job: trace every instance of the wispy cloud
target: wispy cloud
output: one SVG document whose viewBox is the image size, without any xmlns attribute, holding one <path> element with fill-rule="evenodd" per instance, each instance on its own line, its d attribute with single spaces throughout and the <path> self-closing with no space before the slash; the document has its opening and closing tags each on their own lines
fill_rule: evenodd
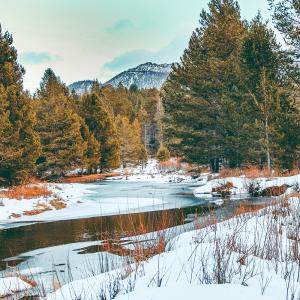
<svg viewBox="0 0 300 300">
<path fill-rule="evenodd" d="M 123 53 L 104 65 L 103 68 L 105 70 L 116 71 L 120 71 L 128 68 L 133 67 L 139 64 L 151 61 L 157 63 L 167 63 L 178 62 L 182 54 L 188 43 L 188 39 L 189 39 L 188 35 L 186 36 L 180 36 L 171 41 L 168 45 L 155 52 L 156 51 L 150 51 L 143 49 L 139 49 Z"/>
<path fill-rule="evenodd" d="M 125 30 L 134 29 L 135 27 L 134 23 L 131 20 L 127 19 L 121 19 L 114 23 L 112 27 L 107 28 L 107 31 L 111 33 L 125 31 Z"/>
<path fill-rule="evenodd" d="M 50 55 L 49 53 L 45 52 L 22 52 L 24 53 L 20 53 L 19 58 L 20 63 L 22 64 L 33 65 L 37 65 L 52 61 L 57 60 L 60 58 L 57 56 Z"/>
</svg>

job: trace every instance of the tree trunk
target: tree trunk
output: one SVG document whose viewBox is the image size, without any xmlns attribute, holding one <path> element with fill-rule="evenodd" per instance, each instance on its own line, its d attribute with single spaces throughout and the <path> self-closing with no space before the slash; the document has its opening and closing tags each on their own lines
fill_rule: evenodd
<svg viewBox="0 0 300 300">
<path fill-rule="evenodd" d="M 270 172 L 271 170 L 271 159 L 270 154 L 269 137 L 269 133 L 268 120 L 266 117 L 265 122 L 265 126 L 266 142 L 266 149 L 267 163 L 267 167 Z"/>
</svg>

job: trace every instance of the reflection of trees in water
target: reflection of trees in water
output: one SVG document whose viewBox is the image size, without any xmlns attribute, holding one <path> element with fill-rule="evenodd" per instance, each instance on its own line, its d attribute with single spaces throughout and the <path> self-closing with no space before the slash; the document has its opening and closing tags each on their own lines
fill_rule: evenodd
<svg viewBox="0 0 300 300">
<path fill-rule="evenodd" d="M 84 241 L 105 240 L 115 238 L 121 238 L 150 232 L 160 230 L 184 223 L 184 217 L 186 209 L 172 209 L 174 210 L 158 211 L 143 213 L 138 213 L 126 215 L 108 216 L 54 222 L 46 223 L 39 223 L 21 227 L 13 228 L 5 230 L 0 230 L 0 260 L 30 251 L 41 248 Z M 5 266 L 5 264 L 0 264 L 0 268 Z"/>
</svg>

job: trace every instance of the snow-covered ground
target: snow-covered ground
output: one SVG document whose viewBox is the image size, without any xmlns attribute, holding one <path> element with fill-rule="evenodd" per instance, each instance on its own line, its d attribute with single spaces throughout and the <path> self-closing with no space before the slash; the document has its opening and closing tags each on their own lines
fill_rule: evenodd
<svg viewBox="0 0 300 300">
<path fill-rule="evenodd" d="M 224 222 L 182 234 L 168 242 L 166 251 L 143 262 L 126 265 L 122 268 L 95 276 L 71 282 L 48 296 L 47 300 L 74 299 L 83 299 L 87 300 L 102 299 L 139 300 L 178 300 L 185 299 L 242 300 L 285 300 L 300 299 L 300 286 L 299 279 L 300 273 L 299 222 L 300 212 L 299 197 L 291 199 L 256 212 L 242 214 Z M 162 236 L 160 232 L 156 238 L 159 242 Z"/>
<path fill-rule="evenodd" d="M 7 224 L 15 224 L 22 225 L 28 222 L 37 222 L 63 220 L 97 216 L 111 215 L 136 211 L 145 211 L 151 207 L 159 209 L 166 203 L 162 197 L 114 197 L 113 201 L 108 198 L 92 198 L 93 194 L 97 194 L 102 187 L 100 185 L 87 183 L 87 184 L 78 183 L 72 184 L 67 183 L 63 184 L 50 184 L 45 184 L 49 190 L 53 192 L 52 196 L 27 199 L 15 199 L 1 198 L 0 209 L 0 229 Z M 172 171 L 167 173 L 159 169 L 158 162 L 152 158 L 144 167 L 139 166 L 131 168 L 116 170 L 124 175 L 113 177 L 107 181 L 127 181 L 132 183 L 137 182 L 170 183 L 187 182 L 191 182 L 191 177 L 183 175 L 183 172 Z M 51 204 L 52 199 L 58 199 L 64 202 L 65 208 L 57 210 Z M 38 209 L 44 209 L 45 207 L 50 209 L 35 215 L 25 215 L 24 211 L 32 211 Z"/>
<path fill-rule="evenodd" d="M 236 177 L 230 177 L 219 179 L 214 179 L 206 182 L 206 184 L 194 189 L 194 195 L 199 198 L 203 197 L 208 199 L 213 197 L 212 190 L 218 186 L 226 184 L 226 182 L 230 182 L 234 185 L 231 189 L 232 199 L 239 199 L 245 197 L 249 197 L 248 189 L 250 184 L 258 187 L 262 190 L 270 187 L 277 186 L 288 185 L 289 187 L 285 193 L 292 193 L 296 189 L 300 187 L 300 174 L 296 175 L 287 177 L 281 177 L 259 178 L 251 179 L 244 176 Z"/>
<path fill-rule="evenodd" d="M 15 294 L 15 293 L 29 290 L 33 287 L 32 286 L 21 279 L 17 277 L 8 277 L 4 278 L 0 278 L 0 297 L 1 299 L 5 297 L 5 296 L 9 296 Z"/>
<path fill-rule="evenodd" d="M 135 210 L 143 211 L 143 208 L 150 207 L 161 206 L 164 204 L 164 200 L 160 198 L 146 198 L 141 197 L 137 198 L 120 197 L 112 199 L 104 198 L 93 198 L 92 195 L 101 189 L 101 185 L 85 184 L 47 184 L 48 188 L 53 191 L 53 195 L 46 197 L 42 197 L 30 199 L 20 199 L 22 200 L 3 198 L 3 206 L 0 206 L 0 227 L 9 224 L 15 223 L 20 225 L 29 222 L 38 222 L 62 220 L 73 219 L 88 217 L 110 215 L 131 212 Z M 65 203 L 66 207 L 58 210 L 51 206 L 50 201 L 58 198 Z M 39 208 L 43 208 L 46 205 L 51 209 L 36 215 L 24 215 L 24 211 L 31 211 Z M 18 217 L 13 217 L 16 213 Z"/>
<path fill-rule="evenodd" d="M 57 285 L 58 290 L 47 295 L 47 300 L 100 299 L 141 300 L 192 299 L 199 297 L 215 300 L 251 300 L 293 300 L 300 299 L 300 220 L 300 199 L 295 197 L 255 212 L 242 214 L 224 222 L 176 235 L 166 239 L 167 231 L 154 233 L 154 243 L 159 244 L 163 238 L 167 243 L 163 252 L 146 260 L 132 263 L 132 259 L 127 260 L 106 252 L 86 254 L 81 256 L 79 248 L 98 245 L 98 242 L 64 245 L 43 249 L 43 254 L 36 250 L 23 254 L 33 258 L 28 273 L 25 265 L 20 275 L 45 272 L 50 274 L 53 264 L 62 268 L 68 268 L 69 263 L 77 266 L 73 279 L 68 277 Z M 4 206 L 0 206 L 0 227 L 10 222 L 22 222 L 49 221 L 129 212 L 137 208 L 144 208 L 165 203 L 159 198 L 123 197 L 111 199 L 103 197 L 99 202 L 91 199 L 96 190 L 104 187 L 94 184 L 49 184 L 48 188 L 53 191 L 53 195 L 43 198 L 21 200 L 11 199 L 3 199 Z M 183 182 L 195 187 L 194 196 L 209 200 L 214 197 L 212 189 L 231 181 L 232 200 L 248 195 L 249 185 L 259 186 L 261 190 L 270 187 L 288 185 L 284 195 L 299 192 L 300 175 L 285 177 L 248 179 L 244 176 L 209 180 L 208 173 L 195 180 L 179 171 L 170 172 L 162 171 L 155 160 L 150 160 L 146 167 L 118 170 L 124 173 L 120 176 L 108 180 L 127 181 L 133 183 L 151 182 L 156 183 Z M 0 296 L 29 288 L 27 283 L 19 277 L 0 278 Z M 25 210 L 31 210 L 41 205 L 48 205 L 53 198 L 60 198 L 68 205 L 65 209 L 47 211 L 35 216 L 26 216 L 22 214 Z M 153 232 L 147 235 L 134 238 L 143 247 L 148 244 L 142 240 L 153 240 Z M 115 264 L 111 271 L 99 272 L 99 262 L 107 264 Z M 50 252 L 53 254 L 53 261 L 44 263 Z M 8 218 L 13 214 L 20 214 L 20 218 Z M 61 257 L 68 257 L 68 263 L 61 261 Z M 125 248 L 132 249 L 133 245 L 129 244 Z"/>
<path fill-rule="evenodd" d="M 193 182 L 191 176 L 186 176 L 183 170 L 176 170 L 175 168 L 172 170 L 165 170 L 162 168 L 160 168 L 158 161 L 155 159 L 149 159 L 146 165 L 142 166 L 121 168 L 114 171 L 121 173 L 121 175 L 113 178 L 109 178 L 106 180 L 118 180 L 134 182 L 138 182 L 147 181 L 163 183 L 174 182 L 172 183 L 181 182 Z M 173 159 L 174 165 L 177 161 Z"/>
</svg>

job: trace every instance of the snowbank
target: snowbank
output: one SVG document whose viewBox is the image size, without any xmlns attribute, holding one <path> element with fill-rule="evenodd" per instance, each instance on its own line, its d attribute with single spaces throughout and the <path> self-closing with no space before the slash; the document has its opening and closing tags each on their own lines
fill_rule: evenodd
<svg viewBox="0 0 300 300">
<path fill-rule="evenodd" d="M 168 243 L 167 251 L 153 257 L 146 261 L 124 266 L 124 268 L 108 272 L 95 276 L 71 282 L 47 297 L 48 300 L 73 299 L 82 299 L 89 300 L 101 298 L 125 300 L 161 300 L 170 299 L 174 300 L 199 298 L 217 300 L 221 299 L 240 300 L 256 299 L 271 300 L 296 299 L 300 293 L 299 273 L 300 269 L 299 262 L 300 251 L 298 246 L 300 206 L 298 197 L 266 208 L 257 212 L 247 213 L 217 224 L 182 234 Z"/>
<path fill-rule="evenodd" d="M 230 177 L 222 179 L 214 179 L 208 182 L 204 185 L 199 187 L 194 190 L 194 195 L 198 198 L 205 198 L 209 200 L 209 198 L 213 198 L 212 190 L 218 186 L 227 182 L 233 183 L 233 188 L 231 189 L 232 195 L 232 199 L 240 199 L 244 197 L 249 197 L 248 188 L 249 184 L 253 183 L 259 185 L 261 189 L 265 189 L 269 187 L 287 185 L 291 188 L 287 192 L 293 192 L 293 187 L 297 185 L 300 186 L 300 174 L 295 176 L 285 177 L 259 178 L 253 179 L 246 178 L 245 176 L 237 177 Z"/>
<path fill-rule="evenodd" d="M 101 185 L 85 184 L 47 184 L 48 188 L 53 191 L 53 195 L 46 197 L 42 197 L 31 199 L 26 199 L 20 200 L 3 198 L 3 206 L 0 206 L 0 229 L 7 224 L 17 223 L 22 225 L 28 222 L 38 222 L 62 220 L 75 219 L 89 217 L 110 215 L 133 212 L 134 210 L 142 211 L 147 208 L 157 206 L 163 206 L 166 202 L 161 198 L 153 198 L 115 197 L 112 199 L 106 198 L 92 197 L 95 193 L 101 189 Z M 52 209 L 36 215 L 24 215 L 24 211 L 30 211 L 44 205 L 47 205 Z M 49 204 L 52 200 L 57 198 L 62 200 L 66 204 L 66 208 L 57 210 Z M 16 218 L 12 217 L 12 214 L 20 215 Z"/>
<path fill-rule="evenodd" d="M 116 172 L 123 174 L 123 175 L 116 177 L 106 179 L 109 180 L 118 180 L 135 182 L 142 181 L 147 181 L 163 183 L 174 182 L 188 182 L 192 181 L 191 176 L 186 176 L 182 170 L 171 169 L 171 170 L 166 169 L 166 170 L 160 168 L 159 163 L 156 159 L 149 159 L 146 165 L 142 166 L 130 167 L 126 168 L 122 168 L 114 170 Z"/>
<path fill-rule="evenodd" d="M 17 277 L 9 277 L 5 278 L 0 278 L 0 298 L 3 297 L 11 295 L 15 293 L 29 290 L 33 287 L 32 286 Z"/>
</svg>

